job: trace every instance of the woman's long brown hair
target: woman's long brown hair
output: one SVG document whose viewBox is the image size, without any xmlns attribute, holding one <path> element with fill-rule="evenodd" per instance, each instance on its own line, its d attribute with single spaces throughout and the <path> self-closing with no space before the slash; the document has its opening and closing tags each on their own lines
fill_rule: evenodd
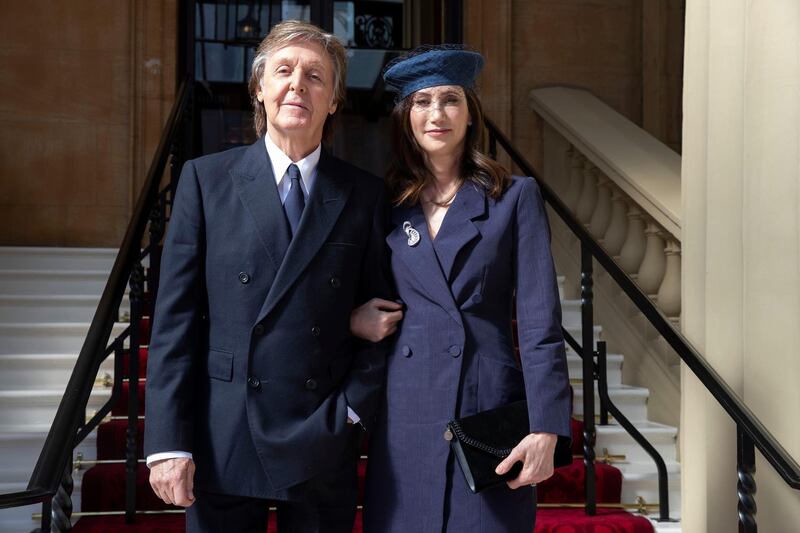
<svg viewBox="0 0 800 533">
<path fill-rule="evenodd" d="M 414 137 L 410 121 L 410 114 L 413 98 L 413 93 L 396 104 L 392 112 L 392 144 L 395 152 L 385 179 L 393 205 L 414 205 L 419 202 L 421 193 L 425 186 L 435 178 L 425 164 L 425 154 Z M 510 173 L 501 165 L 483 153 L 485 133 L 481 103 L 473 89 L 464 88 L 465 95 L 472 124 L 467 127 L 461 162 L 460 176 L 467 182 L 471 182 L 482 187 L 491 198 L 499 198 L 510 182 Z"/>
</svg>

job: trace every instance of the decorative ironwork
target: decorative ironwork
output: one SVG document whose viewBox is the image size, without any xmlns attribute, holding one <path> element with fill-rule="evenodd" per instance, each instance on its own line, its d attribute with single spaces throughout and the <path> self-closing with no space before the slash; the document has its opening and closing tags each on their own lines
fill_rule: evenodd
<svg viewBox="0 0 800 533">
<path fill-rule="evenodd" d="M 359 15 L 355 17 L 355 22 L 361 36 L 363 36 L 364 42 L 369 48 L 395 48 L 395 43 L 393 37 L 393 33 L 394 19 L 390 16 Z"/>
<path fill-rule="evenodd" d="M 671 521 L 669 515 L 669 495 L 668 476 L 665 462 L 661 456 L 655 448 L 614 404 L 611 400 L 608 391 L 607 382 L 603 379 L 598 384 L 598 394 L 602 403 L 614 417 L 619 425 L 648 453 L 654 462 L 658 473 L 659 509 L 659 521 Z M 607 360 L 606 345 L 605 341 L 598 341 L 597 345 L 598 365 L 601 373 L 605 372 Z"/>
<path fill-rule="evenodd" d="M 753 441 L 746 434 L 741 427 L 737 425 L 737 469 L 738 479 L 737 484 L 739 533 L 757 533 L 757 524 L 755 518 L 757 511 L 755 496 L 757 489 L 755 478 L 755 449 Z"/>
<path fill-rule="evenodd" d="M 132 269 L 130 279 L 129 281 L 131 306 L 133 307 L 134 301 L 135 300 L 141 301 L 144 296 L 144 284 L 145 280 L 144 269 L 141 262 L 137 260 Z M 133 309 L 131 309 L 132 320 L 134 319 L 133 314 Z"/>
<path fill-rule="evenodd" d="M 151 243 L 160 241 L 164 234 L 165 226 L 165 219 L 162 198 L 160 195 L 151 209 L 149 219 L 149 238 Z"/>
<path fill-rule="evenodd" d="M 584 418 L 583 433 L 583 449 L 585 473 L 585 512 L 589 515 L 596 515 L 596 490 L 595 455 L 594 444 L 595 440 L 594 403 L 594 385 L 595 369 L 592 346 L 594 345 L 592 257 L 588 248 L 582 242 L 581 247 L 581 314 L 583 359 L 582 363 L 583 383 L 583 414 Z"/>
<path fill-rule="evenodd" d="M 130 524 L 134 522 L 137 486 L 138 454 L 137 445 L 139 397 L 138 391 L 139 375 L 139 349 L 141 344 L 144 291 L 145 272 L 140 260 L 136 261 L 133 266 L 130 279 L 131 293 L 131 333 L 129 341 L 129 366 L 127 374 L 128 382 L 128 406 L 126 436 L 126 482 L 125 505 L 125 521 Z"/>
<path fill-rule="evenodd" d="M 61 483 L 55 495 L 52 500 L 51 515 L 51 531 L 55 533 L 67 532 L 72 530 L 71 517 L 73 506 L 71 496 L 74 486 L 72 476 L 72 465 L 70 460 L 64 470 Z"/>
</svg>

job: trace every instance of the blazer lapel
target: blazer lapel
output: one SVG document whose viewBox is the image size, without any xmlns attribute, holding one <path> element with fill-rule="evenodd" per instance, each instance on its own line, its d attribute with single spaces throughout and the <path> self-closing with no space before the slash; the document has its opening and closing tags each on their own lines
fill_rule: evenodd
<svg viewBox="0 0 800 533">
<path fill-rule="evenodd" d="M 394 209 L 391 217 L 395 227 L 387 236 L 386 240 L 393 253 L 398 256 L 426 290 L 429 296 L 445 310 L 458 324 L 462 324 L 462 319 L 443 273 L 427 229 L 427 223 L 420 206 L 416 205 L 411 207 L 402 207 Z M 407 234 L 403 231 L 403 224 L 407 221 L 420 233 L 420 242 L 414 246 L 409 246 Z"/>
<path fill-rule="evenodd" d="M 480 233 L 473 220 L 483 215 L 486 211 L 486 199 L 485 192 L 477 186 L 471 183 L 466 183 L 457 194 L 453 203 L 447 211 L 435 241 L 435 251 L 439 259 L 446 280 L 452 281 L 452 270 L 458 254 L 467 244 L 480 235 Z"/>
<path fill-rule="evenodd" d="M 335 160 L 323 150 L 319 161 L 315 183 L 303 212 L 297 232 L 289 245 L 271 288 L 259 313 L 258 321 L 262 320 L 272 309 L 313 259 L 332 230 L 348 199 L 352 186 L 352 180 L 336 168 Z"/>
<path fill-rule="evenodd" d="M 289 226 L 281 203 L 271 165 L 264 143 L 260 140 L 248 148 L 240 162 L 229 171 L 239 197 L 251 215 L 261 241 L 273 266 L 273 273 L 277 272 L 289 245 L 290 237 Z"/>
</svg>

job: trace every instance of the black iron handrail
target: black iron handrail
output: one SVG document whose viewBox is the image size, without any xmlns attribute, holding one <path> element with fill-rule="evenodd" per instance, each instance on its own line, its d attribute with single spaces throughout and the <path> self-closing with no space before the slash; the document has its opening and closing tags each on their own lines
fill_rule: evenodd
<svg viewBox="0 0 800 533">
<path fill-rule="evenodd" d="M 142 244 L 153 206 L 160 197 L 159 188 L 168 161 L 172 142 L 180 132 L 181 120 L 190 102 L 192 87 L 190 80 L 185 80 L 180 87 L 128 227 L 83 345 L 26 490 L 0 495 L 0 508 L 14 507 L 43 502 L 56 494 L 62 482 L 65 466 L 70 463 L 76 438 L 85 438 L 89 431 L 101 421 L 102 417 L 95 416 L 89 423 L 85 424 L 86 407 L 101 364 L 121 340 L 117 339 L 110 347 L 108 341 L 117 318 L 119 308 L 134 266 L 140 261 Z M 112 393 L 112 397 L 102 410 L 107 413 L 119 395 Z M 120 373 L 115 375 L 115 381 L 123 379 Z M 131 330 L 127 329 L 123 334 L 127 336 Z"/>
<path fill-rule="evenodd" d="M 526 175 L 536 178 L 544 200 L 562 220 L 580 241 L 582 246 L 609 274 L 645 317 L 662 336 L 737 425 L 740 444 L 740 478 L 750 476 L 754 467 L 747 449 L 754 445 L 790 488 L 800 489 L 800 466 L 757 417 L 706 360 L 670 322 L 578 220 L 533 167 L 516 149 L 494 122 L 485 117 L 485 123 L 489 133 L 489 153 L 496 157 L 498 142 L 516 166 Z M 755 488 L 740 480 L 740 516 L 743 499 L 749 501 L 753 494 L 747 491 Z M 745 469 L 741 465 L 742 461 L 746 462 Z"/>
</svg>

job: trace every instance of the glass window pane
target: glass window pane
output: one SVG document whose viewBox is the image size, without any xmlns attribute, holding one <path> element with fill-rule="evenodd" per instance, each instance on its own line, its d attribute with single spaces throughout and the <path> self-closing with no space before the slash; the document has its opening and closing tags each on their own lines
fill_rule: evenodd
<svg viewBox="0 0 800 533">
<path fill-rule="evenodd" d="M 281 16 L 282 20 L 290 20 L 288 19 L 301 20 L 310 22 L 310 1 L 294 0 L 283 0 L 281 3 Z"/>
<path fill-rule="evenodd" d="M 206 43 L 198 42 L 196 49 L 196 78 L 211 81 L 240 82 L 244 81 L 244 48 L 239 46 L 227 46 L 217 43 Z"/>
</svg>

